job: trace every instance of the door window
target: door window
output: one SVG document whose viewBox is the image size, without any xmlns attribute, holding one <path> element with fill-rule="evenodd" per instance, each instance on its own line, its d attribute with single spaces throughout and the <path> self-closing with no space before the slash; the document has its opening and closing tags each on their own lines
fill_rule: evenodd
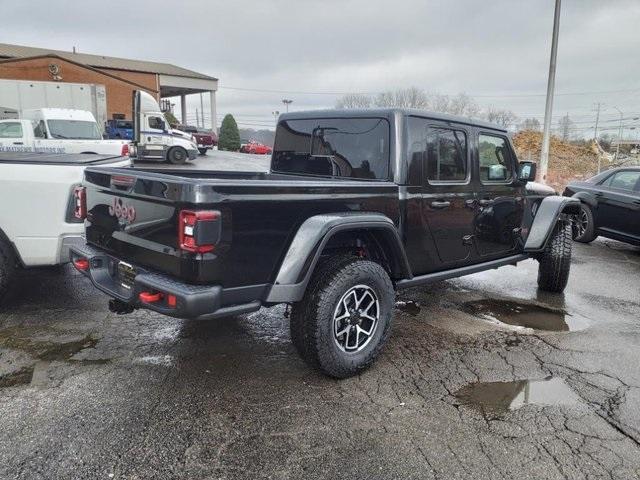
<svg viewBox="0 0 640 480">
<path fill-rule="evenodd" d="M 427 133 L 426 170 L 426 174 L 428 182 L 464 182 L 467 178 L 468 167 L 467 154 L 467 139 L 465 131 L 443 128 L 429 127 Z"/>
<path fill-rule="evenodd" d="M 19 122 L 8 122 L 6 123 L 0 123 L 0 138 L 22 138 L 23 134 L 22 127 Z"/>
<path fill-rule="evenodd" d="M 625 190 L 633 191 L 639 181 L 640 177 L 640 171 L 621 171 L 614 174 L 605 181 L 603 185 L 614 188 Z"/>
<path fill-rule="evenodd" d="M 45 125 L 44 120 L 41 120 L 37 122 L 33 122 L 34 124 L 34 136 L 37 138 L 47 138 L 46 128 Z"/>
<path fill-rule="evenodd" d="M 161 130 L 165 130 L 165 123 L 161 117 L 153 116 L 148 118 L 149 128 L 154 129 Z"/>
<path fill-rule="evenodd" d="M 513 158 L 507 140 L 503 137 L 485 134 L 479 134 L 479 157 L 480 179 L 483 182 L 499 182 L 501 183 L 510 181 L 512 177 L 513 165 Z"/>
</svg>

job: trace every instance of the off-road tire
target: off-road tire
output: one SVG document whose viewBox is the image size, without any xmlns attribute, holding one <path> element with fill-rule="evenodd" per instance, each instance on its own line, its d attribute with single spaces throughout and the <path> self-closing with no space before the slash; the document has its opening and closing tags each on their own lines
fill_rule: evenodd
<svg viewBox="0 0 640 480">
<path fill-rule="evenodd" d="M 17 268 L 17 264 L 14 252 L 12 246 L 0 235 L 0 303 L 1 303 L 7 292 L 10 286 Z"/>
<path fill-rule="evenodd" d="M 572 242 L 571 241 L 571 225 L 569 221 L 561 220 L 556 224 L 544 250 L 538 257 L 539 264 L 538 277 L 538 285 L 540 289 L 551 292 L 559 293 L 563 291 L 567 284 L 570 271 Z"/>
<path fill-rule="evenodd" d="M 199 148 L 198 150 L 200 155 L 206 155 L 207 149 L 205 148 Z"/>
<path fill-rule="evenodd" d="M 574 224 L 572 226 L 572 234 L 573 240 L 583 243 L 591 243 L 597 236 L 595 232 L 595 224 L 592 209 L 587 205 L 581 202 L 580 211 L 571 222 L 586 222 L 586 226 L 583 226 L 584 230 L 580 232 L 581 229 Z"/>
<path fill-rule="evenodd" d="M 333 378 L 346 378 L 354 375 L 369 367 L 381 351 L 389 336 L 395 295 L 394 287 L 386 271 L 378 263 L 352 256 L 337 256 L 325 262 L 316 269 L 308 286 L 303 300 L 293 305 L 290 322 L 290 329 L 292 341 L 300 355 L 307 363 Z M 357 285 L 366 285 L 374 291 L 379 303 L 379 315 L 378 322 L 368 342 L 359 352 L 345 352 L 338 347 L 334 338 L 333 324 L 335 310 L 342 296 Z"/>
<path fill-rule="evenodd" d="M 167 158 L 170 163 L 178 165 L 184 164 L 188 158 L 187 152 L 184 148 L 180 147 L 172 147 L 167 154 Z"/>
</svg>

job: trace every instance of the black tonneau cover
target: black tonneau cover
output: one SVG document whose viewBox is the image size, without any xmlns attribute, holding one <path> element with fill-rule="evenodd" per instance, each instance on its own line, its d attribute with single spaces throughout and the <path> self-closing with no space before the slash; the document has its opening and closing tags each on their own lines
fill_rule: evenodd
<svg viewBox="0 0 640 480">
<path fill-rule="evenodd" d="M 127 159 L 121 156 L 113 155 L 79 154 L 58 154 L 31 152 L 0 152 L 0 163 L 34 164 L 53 165 L 97 165 L 111 163 L 120 159 Z"/>
</svg>

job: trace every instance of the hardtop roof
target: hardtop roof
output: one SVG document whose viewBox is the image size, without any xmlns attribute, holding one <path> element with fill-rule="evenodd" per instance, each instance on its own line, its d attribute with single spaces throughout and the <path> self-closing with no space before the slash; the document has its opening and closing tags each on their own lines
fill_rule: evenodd
<svg viewBox="0 0 640 480">
<path fill-rule="evenodd" d="M 495 130 L 506 133 L 506 128 L 497 124 L 478 119 L 435 112 L 425 110 L 404 108 L 375 108 L 373 109 L 340 109 L 310 110 L 285 113 L 280 115 L 279 120 L 311 119 L 316 118 L 341 118 L 364 117 L 383 117 L 389 119 L 397 114 L 405 116 L 416 116 L 451 123 L 455 123 Z"/>
</svg>

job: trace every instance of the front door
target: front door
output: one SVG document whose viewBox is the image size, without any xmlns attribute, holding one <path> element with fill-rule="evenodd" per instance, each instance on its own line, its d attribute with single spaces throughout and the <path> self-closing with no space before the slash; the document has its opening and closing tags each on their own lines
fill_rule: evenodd
<svg viewBox="0 0 640 480">
<path fill-rule="evenodd" d="M 465 126 L 418 117 L 409 117 L 409 152 L 411 162 L 412 176 L 419 170 L 419 213 L 421 233 L 419 243 L 413 242 L 415 274 L 422 274 L 469 263 L 473 254 L 472 243 L 474 208 L 473 190 L 470 184 L 471 175 L 470 162 L 470 132 Z"/>
<path fill-rule="evenodd" d="M 474 239 L 480 258 L 488 260 L 492 257 L 498 257 L 507 254 L 515 249 L 523 218 L 525 195 L 525 187 L 517 178 L 516 158 L 510 142 L 506 136 L 500 134 L 480 131 L 477 136 L 478 140 L 476 153 L 478 172 L 477 192 L 476 196 L 477 206 L 474 224 Z"/>
<path fill-rule="evenodd" d="M 619 234 L 640 238 L 640 170 L 621 170 L 608 177 L 600 186 L 599 191 L 595 193 L 598 199 L 598 207 L 595 211 L 597 228 Z"/>
</svg>

